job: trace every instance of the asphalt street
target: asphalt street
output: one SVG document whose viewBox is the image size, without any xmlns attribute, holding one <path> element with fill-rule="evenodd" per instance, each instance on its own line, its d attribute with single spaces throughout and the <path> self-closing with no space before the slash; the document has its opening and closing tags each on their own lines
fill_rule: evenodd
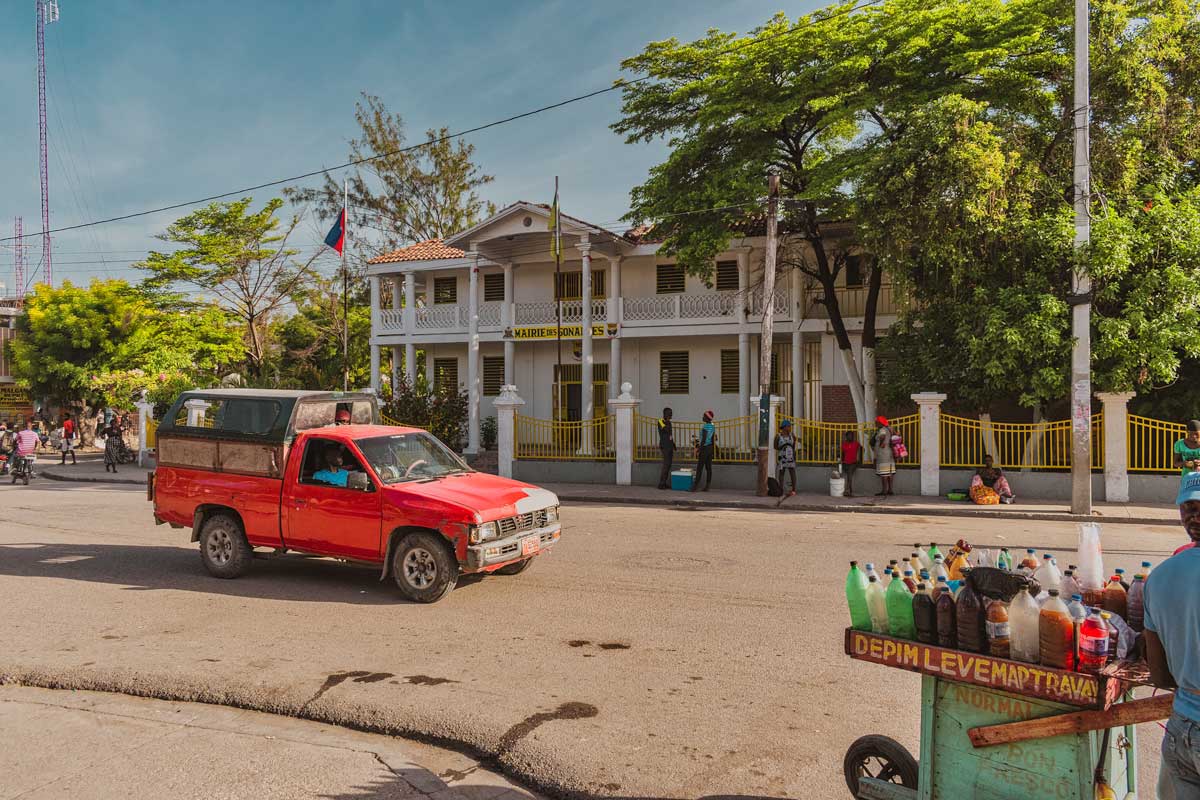
<svg viewBox="0 0 1200 800">
<path fill-rule="evenodd" d="M 850 559 L 885 561 L 907 555 L 914 541 L 950 543 L 963 536 L 975 544 L 1067 552 L 1075 546 L 1076 526 L 1070 523 L 877 515 L 568 505 L 562 543 L 521 576 L 464 580 L 448 599 L 433 606 L 408 604 L 372 570 L 327 560 L 288 558 L 257 561 L 250 575 L 224 582 L 205 574 L 188 531 L 154 526 L 141 489 L 41 482 L 27 488 L 0 485 L 0 677 L 41 686 L 115 691 L 177 700 L 219 703 L 456 745 L 546 792 L 611 797 L 691 798 L 728 795 L 846 800 L 841 758 L 854 738 L 877 732 L 917 749 L 920 681 L 916 675 L 851 661 L 842 654 L 844 572 Z M 1184 539 L 1178 526 L 1108 525 L 1104 537 L 1108 568 L 1164 558 Z M 1151 793 L 1161 730 L 1150 724 L 1140 730 L 1142 792 Z"/>
</svg>

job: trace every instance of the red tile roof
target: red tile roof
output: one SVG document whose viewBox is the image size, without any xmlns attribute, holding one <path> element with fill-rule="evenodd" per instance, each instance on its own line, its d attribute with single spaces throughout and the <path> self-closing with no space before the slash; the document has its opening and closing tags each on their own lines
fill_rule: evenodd
<svg viewBox="0 0 1200 800">
<path fill-rule="evenodd" d="M 464 251 L 444 244 L 442 239 L 436 238 L 408 246 L 376 257 L 368 261 L 369 264 L 376 264 L 446 259 L 459 259 L 465 256 Z"/>
</svg>

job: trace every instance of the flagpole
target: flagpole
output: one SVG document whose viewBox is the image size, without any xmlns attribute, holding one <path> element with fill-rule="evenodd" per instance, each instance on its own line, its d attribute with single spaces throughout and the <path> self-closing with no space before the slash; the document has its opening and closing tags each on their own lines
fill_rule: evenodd
<svg viewBox="0 0 1200 800">
<path fill-rule="evenodd" d="M 343 226 L 342 271 L 343 329 L 342 335 L 343 355 L 343 391 L 349 391 L 349 372 L 348 329 L 349 325 L 348 310 L 348 273 L 346 259 L 349 241 L 348 228 L 348 178 L 344 177 L 344 201 L 342 222 Z"/>
<path fill-rule="evenodd" d="M 562 340 L 561 333 L 562 311 L 561 304 L 562 300 L 561 295 L 561 211 L 558 197 L 559 193 L 559 178 L 555 175 L 554 209 L 555 221 L 554 239 L 555 261 L 556 334 L 557 360 L 556 388 L 557 392 L 555 413 L 559 413 L 562 405 L 563 383 L 561 349 Z"/>
</svg>

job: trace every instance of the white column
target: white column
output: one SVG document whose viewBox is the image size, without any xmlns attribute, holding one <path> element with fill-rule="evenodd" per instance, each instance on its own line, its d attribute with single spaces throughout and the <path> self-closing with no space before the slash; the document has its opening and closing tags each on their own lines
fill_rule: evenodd
<svg viewBox="0 0 1200 800">
<path fill-rule="evenodd" d="M 591 326 L 592 319 L 591 312 L 591 267 L 590 244 L 585 233 L 577 247 L 581 254 L 581 325 L 582 329 L 581 352 L 581 418 L 585 423 L 592 420 L 594 416 L 593 389 L 593 346 Z M 591 430 L 585 425 L 582 429 L 580 455 L 588 455 L 592 453 Z"/>
<path fill-rule="evenodd" d="M 415 384 L 416 376 L 415 322 L 416 316 L 415 275 L 412 271 L 404 272 L 404 329 L 406 333 L 405 356 L 405 375 L 410 385 Z"/>
<path fill-rule="evenodd" d="M 148 401 L 146 390 L 141 390 L 139 400 L 134 404 L 138 411 L 139 427 L 139 446 L 137 460 L 138 466 L 143 466 L 149 451 L 147 433 L 148 424 L 153 418 L 153 404 Z"/>
<path fill-rule="evenodd" d="M 940 496 L 940 406 L 947 396 L 940 393 L 918 393 L 910 396 L 919 406 L 921 496 Z"/>
<path fill-rule="evenodd" d="M 1127 402 L 1136 395 L 1132 392 L 1096 394 L 1103 404 L 1105 502 L 1128 503 L 1130 498 L 1128 473 Z"/>
<path fill-rule="evenodd" d="M 501 310 L 501 324 L 505 333 L 504 346 L 504 384 L 509 385 L 515 385 L 515 342 L 509 337 L 509 329 L 514 325 L 514 281 L 513 264 L 509 262 L 503 265 L 504 297 Z"/>
<path fill-rule="evenodd" d="M 610 339 L 609 397 L 614 399 L 618 397 L 618 388 L 624 385 L 622 374 L 621 349 L 621 265 L 622 259 L 620 255 L 609 258 L 610 268 L 610 277 L 609 296 L 607 300 L 607 322 L 611 325 L 615 325 L 615 333 Z"/>
<path fill-rule="evenodd" d="M 380 361 L 381 347 L 372 341 L 369 346 L 370 360 L 370 373 L 369 388 L 378 395 L 380 388 Z"/>
<path fill-rule="evenodd" d="M 515 416 L 518 409 L 526 403 L 519 397 L 515 385 L 508 384 L 501 387 L 500 394 L 493 402 L 497 415 L 498 474 L 503 477 L 513 478 L 513 463 L 516 451 L 515 432 Z"/>
<path fill-rule="evenodd" d="M 632 386 L 629 382 L 625 382 L 620 385 L 620 394 L 616 398 L 608 400 L 608 405 L 615 417 L 615 460 L 617 485 L 631 485 L 634 450 L 634 416 L 641 401 L 631 396 Z"/>
<path fill-rule="evenodd" d="M 370 276 L 369 280 L 370 294 L 370 312 L 371 330 L 369 342 L 370 363 L 369 387 L 378 394 L 380 386 L 380 348 L 376 343 L 375 338 L 381 330 L 380 308 L 381 304 L 381 276 Z"/>
<path fill-rule="evenodd" d="M 481 387 L 479 383 L 479 300 L 478 295 L 479 255 L 477 251 L 473 250 L 468 254 L 471 260 L 469 271 L 468 306 L 468 333 L 467 364 L 469 404 L 468 429 L 468 444 L 465 452 L 469 454 L 477 454 L 480 448 L 480 415 Z"/>
</svg>

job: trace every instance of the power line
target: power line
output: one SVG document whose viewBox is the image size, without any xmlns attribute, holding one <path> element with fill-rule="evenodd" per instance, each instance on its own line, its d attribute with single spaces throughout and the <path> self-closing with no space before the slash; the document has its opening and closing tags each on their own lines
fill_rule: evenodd
<svg viewBox="0 0 1200 800">
<path fill-rule="evenodd" d="M 146 210 L 42 231 L 32 235 L 45 235 L 64 232 L 127 220 L 197 205 L 280 185 L 299 181 L 420 149 L 463 137 L 563 107 L 628 87 L 652 79 L 651 74 L 631 80 L 619 79 L 609 86 L 443 136 L 387 152 L 349 161 L 338 165 L 205 197 Z M 883 2 L 883 0 L 865 0 L 852 6 L 848 6 L 826 16 L 813 19 L 804 26 L 796 26 L 764 38 L 751 39 L 708 55 L 725 55 L 787 36 L 828 21 Z M 0 242 L 10 241 L 12 237 L 5 237 Z"/>
</svg>

